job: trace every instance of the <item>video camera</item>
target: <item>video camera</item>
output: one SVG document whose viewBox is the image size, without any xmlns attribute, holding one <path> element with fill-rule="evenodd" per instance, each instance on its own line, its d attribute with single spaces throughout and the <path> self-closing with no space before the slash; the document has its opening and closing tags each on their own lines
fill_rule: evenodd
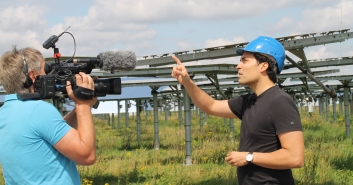
<svg viewBox="0 0 353 185">
<path fill-rule="evenodd" d="M 45 71 L 46 75 L 40 75 L 36 77 L 34 84 L 34 93 L 24 93 L 18 95 L 19 99 L 25 100 L 34 99 L 49 99 L 53 98 L 59 94 L 65 96 L 67 95 L 66 88 L 66 81 L 70 81 L 75 97 L 85 100 L 91 99 L 94 97 L 103 97 L 109 94 L 121 95 L 121 79 L 119 78 L 94 79 L 94 91 L 76 85 L 76 80 L 74 74 L 78 74 L 79 72 L 83 72 L 87 74 L 90 74 L 94 68 L 100 68 L 104 70 L 110 70 L 113 74 L 115 70 L 124 70 L 126 71 L 135 69 L 136 65 L 136 57 L 134 52 L 128 51 L 109 51 L 101 53 L 95 58 L 77 59 L 73 59 L 74 55 L 66 61 L 60 62 L 60 56 L 59 50 L 55 45 L 61 35 L 68 32 L 74 39 L 73 35 L 66 30 L 58 36 L 54 35 L 52 36 L 43 43 L 43 48 L 47 49 L 52 48 L 54 49 L 54 56 L 55 62 L 45 66 Z"/>
</svg>

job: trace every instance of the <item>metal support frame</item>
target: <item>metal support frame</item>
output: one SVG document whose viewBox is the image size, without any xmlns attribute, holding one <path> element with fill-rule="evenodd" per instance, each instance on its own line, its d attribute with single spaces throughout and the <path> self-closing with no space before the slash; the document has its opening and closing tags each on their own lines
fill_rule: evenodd
<svg viewBox="0 0 353 185">
<path fill-rule="evenodd" d="M 350 117 L 349 108 L 348 95 L 349 87 L 344 87 L 344 102 L 345 118 L 345 122 L 346 134 L 346 138 L 349 138 L 350 136 Z"/>
<path fill-rule="evenodd" d="M 148 117 L 148 105 L 146 101 L 145 104 L 145 117 L 146 123 L 147 125 Z"/>
<path fill-rule="evenodd" d="M 325 98 L 326 112 L 326 122 L 329 123 L 330 117 L 329 109 L 330 99 L 327 95 Z"/>
<path fill-rule="evenodd" d="M 231 137 L 231 141 L 234 142 L 235 140 L 234 124 L 234 119 L 231 118 L 230 121 L 230 127 Z"/>
<path fill-rule="evenodd" d="M 107 122 L 108 126 L 112 125 L 110 123 L 110 113 L 107 113 Z"/>
<path fill-rule="evenodd" d="M 186 154 L 185 165 L 188 166 L 192 165 L 192 148 L 191 143 L 192 145 L 191 128 L 191 124 L 190 105 L 190 98 L 185 88 L 183 89 L 184 97 L 184 114 L 185 132 L 185 136 L 186 150 Z"/>
<path fill-rule="evenodd" d="M 168 116 L 169 114 L 167 101 L 164 105 L 164 110 L 165 122 L 167 126 L 168 124 Z"/>
<path fill-rule="evenodd" d="M 331 96 L 329 97 L 336 97 L 336 94 L 333 89 L 331 89 L 328 87 L 327 87 L 318 80 L 308 71 L 303 68 L 303 67 L 298 64 L 292 59 L 288 56 L 286 56 L 286 59 L 289 61 L 305 74 L 318 85 L 328 94 Z"/>
<path fill-rule="evenodd" d="M 350 110 L 350 115 L 353 115 L 353 105 L 352 94 L 350 90 L 349 94 L 349 98 Z"/>
<path fill-rule="evenodd" d="M 302 82 L 305 87 L 306 91 L 305 90 L 305 94 L 306 96 L 308 91 L 312 97 L 313 95 L 308 85 L 307 78 L 299 78 Z"/>
<path fill-rule="evenodd" d="M 128 104 L 129 100 L 125 100 L 125 120 L 126 128 L 130 127 L 129 126 L 129 106 L 128 108 L 129 102 Z"/>
<path fill-rule="evenodd" d="M 140 143 L 141 137 L 141 127 L 140 129 L 141 125 L 140 112 L 141 101 L 140 103 L 141 100 L 136 100 L 136 111 L 137 127 L 137 139 L 138 143 Z"/>
<path fill-rule="evenodd" d="M 200 130 L 201 134 L 203 130 L 203 111 L 200 110 L 199 117 Z"/>
<path fill-rule="evenodd" d="M 323 108 L 324 100 L 323 102 L 323 98 L 322 94 L 319 98 L 319 115 L 322 116 L 323 116 L 324 113 Z"/>
<path fill-rule="evenodd" d="M 122 129 L 121 128 L 121 125 L 120 118 L 121 120 L 120 115 L 120 100 L 117 101 L 117 106 L 118 118 L 117 116 L 118 130 Z"/>
<path fill-rule="evenodd" d="M 347 30 L 341 30 L 336 33 L 319 36 L 296 38 L 300 35 L 278 38 L 277 38 L 286 50 L 290 50 L 313 46 L 322 45 L 332 43 L 342 42 L 348 39 L 353 38 L 353 32 L 347 32 Z M 215 59 L 222 58 L 232 57 L 239 56 L 236 54 L 236 50 L 245 46 L 247 42 L 243 43 L 239 43 L 230 45 L 201 49 L 194 50 L 194 53 L 182 52 L 175 52 L 180 61 L 186 62 Z M 149 59 L 147 58 L 143 60 L 138 60 L 137 65 L 141 66 L 146 65 L 153 67 L 164 65 L 175 64 L 175 61 L 170 57 L 159 57 L 157 58 Z"/>
<path fill-rule="evenodd" d="M 158 92 L 156 91 L 160 88 L 158 87 L 151 87 L 152 90 L 151 93 L 153 96 L 153 102 L 154 118 L 154 143 L 153 141 L 154 148 L 155 150 L 159 150 L 160 143 L 159 136 L 159 130 L 158 113 L 158 102 L 157 98 Z"/>
<path fill-rule="evenodd" d="M 112 129 L 115 129 L 115 123 L 114 114 L 113 112 L 111 116 L 112 117 L 111 121 L 112 119 L 111 123 L 112 121 Z"/>
<path fill-rule="evenodd" d="M 301 59 L 302 59 L 302 62 L 301 62 L 303 65 L 306 71 L 309 71 L 307 72 L 312 73 L 307 59 L 304 51 L 303 48 L 298 48 L 294 49 L 289 49 L 288 51 L 292 53 Z"/>
<path fill-rule="evenodd" d="M 220 89 L 218 79 L 217 74 L 206 74 L 206 76 L 210 81 L 216 88 L 216 89 L 219 93 L 220 94 L 221 94 L 224 99 L 228 99 L 227 98 Z"/>
<path fill-rule="evenodd" d="M 181 96 L 180 98 L 180 93 L 178 89 L 178 86 L 176 85 L 173 86 L 171 85 L 169 86 L 174 93 L 175 93 L 178 99 L 182 100 Z"/>
<path fill-rule="evenodd" d="M 333 115 L 333 123 L 334 125 L 337 121 L 337 117 L 336 108 L 337 97 L 333 98 L 332 97 L 332 101 Z"/>
<path fill-rule="evenodd" d="M 182 122 L 183 124 L 182 115 L 182 101 L 179 97 L 178 99 L 178 115 L 179 121 L 180 129 L 182 129 Z"/>
<path fill-rule="evenodd" d="M 339 113 L 342 114 L 343 114 L 343 96 L 340 96 L 339 99 Z"/>
</svg>

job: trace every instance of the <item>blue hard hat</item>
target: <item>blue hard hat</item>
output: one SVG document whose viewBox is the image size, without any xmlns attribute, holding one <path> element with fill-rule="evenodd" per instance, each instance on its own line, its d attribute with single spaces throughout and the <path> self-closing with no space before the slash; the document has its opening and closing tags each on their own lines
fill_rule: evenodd
<svg viewBox="0 0 353 185">
<path fill-rule="evenodd" d="M 271 37 L 265 36 L 259 36 L 259 37 L 252 41 L 247 44 L 245 48 L 241 48 L 236 50 L 237 55 L 241 55 L 245 52 L 243 51 L 251 52 L 255 52 L 265 54 L 272 56 L 276 60 L 277 70 L 277 74 L 280 74 L 284 67 L 285 54 L 285 50 L 281 43 L 279 42 L 275 39 Z"/>
</svg>

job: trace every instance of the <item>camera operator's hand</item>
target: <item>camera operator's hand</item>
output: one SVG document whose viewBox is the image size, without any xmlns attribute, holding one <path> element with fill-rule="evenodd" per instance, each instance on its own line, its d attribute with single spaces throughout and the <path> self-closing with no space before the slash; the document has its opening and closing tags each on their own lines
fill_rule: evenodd
<svg viewBox="0 0 353 185">
<path fill-rule="evenodd" d="M 88 75 L 82 72 L 79 72 L 81 73 L 75 75 L 76 81 L 76 85 L 81 87 L 89 89 L 94 90 L 94 83 L 92 78 Z M 74 101 L 76 105 L 80 105 L 85 104 L 89 105 L 91 107 L 94 105 L 97 100 L 97 96 L 92 99 L 88 100 L 84 100 L 76 98 L 73 92 L 72 87 L 69 81 L 67 81 L 67 85 L 66 88 L 68 96 Z"/>
</svg>

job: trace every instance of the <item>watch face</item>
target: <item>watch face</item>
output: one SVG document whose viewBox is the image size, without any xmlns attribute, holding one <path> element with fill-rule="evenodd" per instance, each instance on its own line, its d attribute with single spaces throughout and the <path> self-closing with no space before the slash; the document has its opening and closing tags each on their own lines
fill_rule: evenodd
<svg viewBox="0 0 353 185">
<path fill-rule="evenodd" d="M 248 161 L 252 161 L 253 157 L 253 155 L 252 154 L 248 154 L 246 157 L 247 162 Z"/>
</svg>

